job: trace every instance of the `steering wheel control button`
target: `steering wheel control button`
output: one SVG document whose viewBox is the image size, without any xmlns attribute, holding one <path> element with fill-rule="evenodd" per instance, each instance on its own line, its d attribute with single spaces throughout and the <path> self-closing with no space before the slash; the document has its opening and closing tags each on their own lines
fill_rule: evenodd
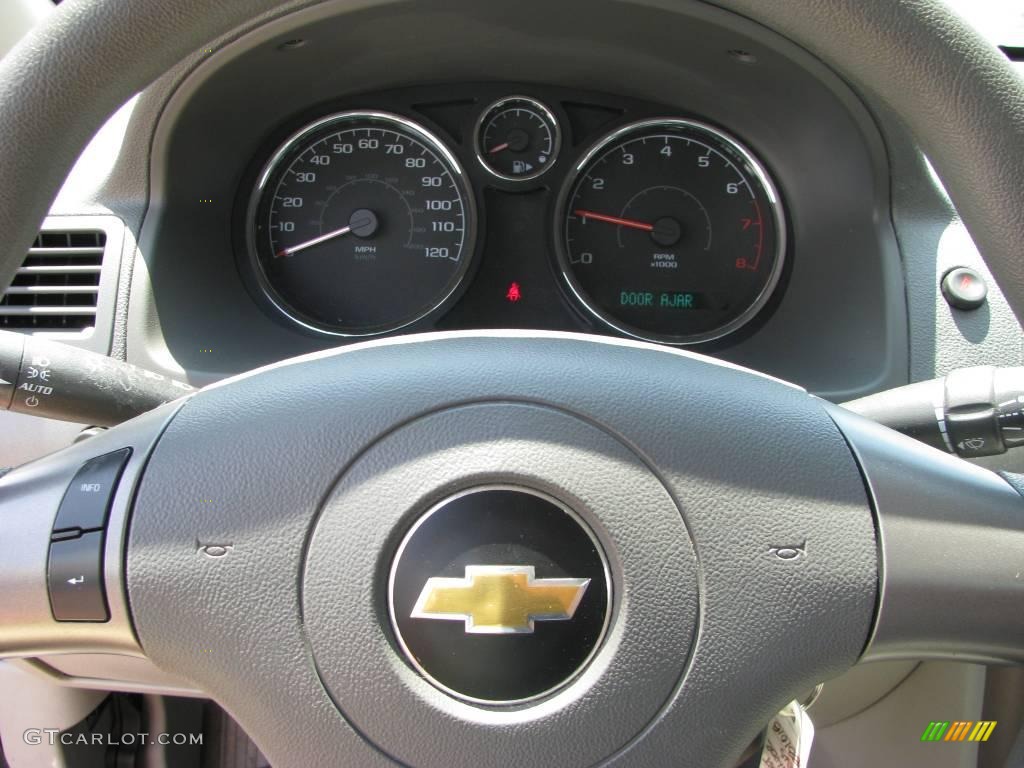
<svg viewBox="0 0 1024 768">
<path fill-rule="evenodd" d="M 962 310 L 973 310 L 982 306 L 985 302 L 988 290 L 986 281 L 976 270 L 965 267 L 958 267 L 947 272 L 942 279 L 941 284 L 942 295 L 950 306 Z"/>
<path fill-rule="evenodd" d="M 85 531 L 101 529 L 105 526 L 116 487 L 125 465 L 131 453 L 131 449 L 125 448 L 92 459 L 84 464 L 75 475 L 60 504 L 53 529 L 55 536 L 58 532 L 74 530 Z"/>
<path fill-rule="evenodd" d="M 55 620 L 67 622 L 106 622 L 109 616 L 103 584 L 103 532 L 96 531 L 71 539 L 51 542 L 50 547 L 48 569 L 48 586 L 52 614 Z"/>
<path fill-rule="evenodd" d="M 578 516 L 553 498 L 525 488 L 495 487 L 464 492 L 437 505 L 420 518 L 402 541 L 394 561 L 389 588 L 391 623 L 408 661 L 433 684 L 455 697 L 478 703 L 497 704 L 521 703 L 552 693 L 573 679 L 597 651 L 608 623 L 610 590 L 607 562 L 595 537 Z"/>
</svg>

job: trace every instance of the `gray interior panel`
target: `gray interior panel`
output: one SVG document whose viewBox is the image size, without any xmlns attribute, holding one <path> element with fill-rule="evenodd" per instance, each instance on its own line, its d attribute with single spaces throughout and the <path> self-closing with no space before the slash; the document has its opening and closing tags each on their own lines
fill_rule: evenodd
<svg viewBox="0 0 1024 768">
<path fill-rule="evenodd" d="M 177 675 L 158 669 L 147 659 L 141 656 L 95 653 L 85 654 L 63 653 L 49 656 L 45 655 L 12 662 L 37 675 L 47 678 L 53 683 L 65 688 L 75 689 L 79 688 L 142 693 L 158 693 L 166 695 L 200 697 L 204 695 Z"/>
<path fill-rule="evenodd" d="M 976 665 L 929 662 L 920 665 L 905 682 L 873 706 L 850 718 L 824 729 L 817 734 L 809 763 L 814 768 L 849 768 L 853 766 L 899 766 L 907 768 L 974 768 L 977 764 L 978 745 L 967 743 L 953 745 L 921 743 L 920 738 L 930 720 L 979 719 L 984 685 L 984 668 Z M 1012 763 L 1005 768 L 1016 768 Z"/>
<path fill-rule="evenodd" d="M 810 715 L 817 729 L 830 727 L 862 712 L 877 703 L 899 684 L 909 683 L 911 674 L 919 666 L 917 661 L 891 661 L 886 662 L 860 663 L 841 677 L 825 683 L 820 693 L 810 706 Z"/>
<path fill-rule="evenodd" d="M 899 243 L 906 281 L 910 342 L 910 375 L 913 382 L 946 375 L 953 369 L 977 365 L 1017 366 L 1024 360 L 1024 336 L 1002 291 L 994 279 L 927 159 L 913 142 L 900 118 L 890 109 L 878 107 L 876 113 L 887 144 L 893 182 L 893 221 Z M 938 285 L 947 271 L 959 266 L 969 266 L 985 276 L 989 291 L 986 303 L 977 310 L 965 311 L 952 308 L 941 295 Z"/>
<path fill-rule="evenodd" d="M 95 708 L 105 696 L 105 692 L 93 690 L 62 690 L 56 682 L 36 674 L 13 661 L 0 661 L 0 738 L 4 762 L 13 766 L 47 765 L 51 768 L 64 768 L 63 751 L 59 743 L 50 744 L 48 735 L 42 732 L 43 728 L 58 729 L 70 728 Z"/>
</svg>

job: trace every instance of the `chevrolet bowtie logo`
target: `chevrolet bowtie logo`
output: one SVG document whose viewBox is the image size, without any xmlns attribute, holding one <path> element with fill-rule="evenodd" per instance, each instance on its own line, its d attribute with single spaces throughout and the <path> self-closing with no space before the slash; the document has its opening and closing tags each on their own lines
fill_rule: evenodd
<svg viewBox="0 0 1024 768">
<path fill-rule="evenodd" d="M 464 621 L 466 633 L 493 634 L 533 633 L 535 621 L 567 620 L 572 618 L 589 584 L 591 579 L 556 578 L 536 580 L 534 566 L 466 566 L 464 578 L 433 577 L 427 580 L 411 614 L 412 618 Z"/>
</svg>

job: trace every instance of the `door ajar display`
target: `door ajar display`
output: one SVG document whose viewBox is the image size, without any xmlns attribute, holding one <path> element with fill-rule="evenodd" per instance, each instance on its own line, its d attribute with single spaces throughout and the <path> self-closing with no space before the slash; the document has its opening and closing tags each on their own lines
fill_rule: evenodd
<svg viewBox="0 0 1024 768">
<path fill-rule="evenodd" d="M 604 136 L 581 160 L 561 197 L 557 219 L 558 258 L 568 285 L 585 310 L 610 327 L 626 335 L 663 343 L 688 344 L 713 340 L 736 330 L 761 311 L 779 280 L 785 254 L 785 221 L 778 192 L 762 165 L 740 144 L 713 127 L 683 119 L 658 119 L 633 123 Z"/>
<path fill-rule="evenodd" d="M 310 330 L 341 336 L 363 336 L 397 330 L 443 309 L 454 296 L 468 269 L 475 236 L 475 207 L 463 171 L 450 151 L 427 129 L 401 116 L 380 112 L 351 111 L 326 117 L 298 131 L 279 148 L 262 172 L 248 209 L 248 248 L 259 286 L 272 305 L 289 320 Z"/>
</svg>

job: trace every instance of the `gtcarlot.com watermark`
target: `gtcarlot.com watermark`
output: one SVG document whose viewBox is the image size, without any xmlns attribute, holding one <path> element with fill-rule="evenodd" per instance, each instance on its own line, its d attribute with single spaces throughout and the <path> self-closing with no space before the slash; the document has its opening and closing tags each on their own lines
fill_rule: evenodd
<svg viewBox="0 0 1024 768">
<path fill-rule="evenodd" d="M 82 733 L 62 732 L 58 729 L 28 729 L 23 734 L 23 741 L 29 745 L 37 745 L 46 744 L 52 746 L 58 745 L 125 746 L 156 744 L 167 746 L 203 745 L 203 733 L 151 733 L 147 732 L 114 734 L 110 733 Z"/>
</svg>

